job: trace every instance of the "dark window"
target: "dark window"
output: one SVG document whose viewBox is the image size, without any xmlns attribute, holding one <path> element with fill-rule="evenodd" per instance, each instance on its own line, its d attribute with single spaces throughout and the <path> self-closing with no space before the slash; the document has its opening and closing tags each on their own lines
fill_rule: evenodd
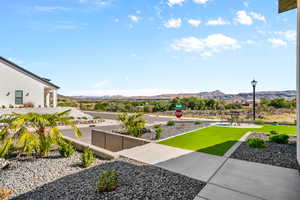
<svg viewBox="0 0 300 200">
<path fill-rule="evenodd" d="M 15 93 L 15 104 L 18 105 L 23 104 L 23 91 L 21 90 L 16 90 Z"/>
</svg>

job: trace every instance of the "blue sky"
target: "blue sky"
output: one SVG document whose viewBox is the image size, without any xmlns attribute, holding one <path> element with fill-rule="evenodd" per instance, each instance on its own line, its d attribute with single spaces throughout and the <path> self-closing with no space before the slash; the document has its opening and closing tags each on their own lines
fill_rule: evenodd
<svg viewBox="0 0 300 200">
<path fill-rule="evenodd" d="M 0 1 L 0 36 L 0 55 L 9 59 L 39 75 L 50 78 L 52 82 L 61 86 L 60 94 L 69 95 L 90 95 L 94 96 L 111 95 L 152 95 L 164 93 L 183 92 L 196 92 L 218 90 L 228 93 L 246 92 L 251 90 L 250 80 L 254 77 L 259 81 L 258 90 L 278 90 L 295 89 L 296 60 L 295 56 L 296 44 L 296 14 L 295 10 L 278 15 L 277 11 L 278 3 L 274 0 L 236 0 L 232 1 L 224 0 L 25 0 Z"/>
</svg>

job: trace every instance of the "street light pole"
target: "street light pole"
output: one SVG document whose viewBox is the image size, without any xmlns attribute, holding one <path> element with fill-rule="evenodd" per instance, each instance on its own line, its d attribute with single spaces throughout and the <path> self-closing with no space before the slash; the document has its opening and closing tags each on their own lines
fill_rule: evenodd
<svg viewBox="0 0 300 200">
<path fill-rule="evenodd" d="M 253 88 L 253 119 L 255 122 L 256 118 L 256 86 L 258 82 L 254 79 L 251 83 Z"/>
</svg>

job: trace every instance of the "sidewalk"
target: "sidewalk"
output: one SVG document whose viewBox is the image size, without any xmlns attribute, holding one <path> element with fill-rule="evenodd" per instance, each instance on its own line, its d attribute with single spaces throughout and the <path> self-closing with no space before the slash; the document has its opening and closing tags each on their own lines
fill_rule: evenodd
<svg viewBox="0 0 300 200">
<path fill-rule="evenodd" d="M 155 165 L 176 173 L 182 174 L 195 179 L 207 182 L 206 186 L 197 196 L 194 200 L 300 200 L 300 173 L 296 170 L 257 163 L 239 160 L 202 153 L 185 150 L 153 143 L 119 152 L 122 157 L 123 156 L 146 163 Z"/>
</svg>

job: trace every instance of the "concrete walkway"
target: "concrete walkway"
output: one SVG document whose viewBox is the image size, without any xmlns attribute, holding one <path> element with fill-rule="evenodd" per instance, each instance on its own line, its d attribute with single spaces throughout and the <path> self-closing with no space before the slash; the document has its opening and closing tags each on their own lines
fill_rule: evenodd
<svg viewBox="0 0 300 200">
<path fill-rule="evenodd" d="M 123 156 L 146 163 L 155 165 L 163 168 L 207 183 L 206 187 L 198 194 L 195 200 L 300 200 L 300 175 L 297 170 L 279 167 L 263 164 L 233 159 L 225 157 L 216 156 L 198 152 L 194 152 L 158 144 L 152 143 L 146 145 L 118 152 Z"/>
</svg>

